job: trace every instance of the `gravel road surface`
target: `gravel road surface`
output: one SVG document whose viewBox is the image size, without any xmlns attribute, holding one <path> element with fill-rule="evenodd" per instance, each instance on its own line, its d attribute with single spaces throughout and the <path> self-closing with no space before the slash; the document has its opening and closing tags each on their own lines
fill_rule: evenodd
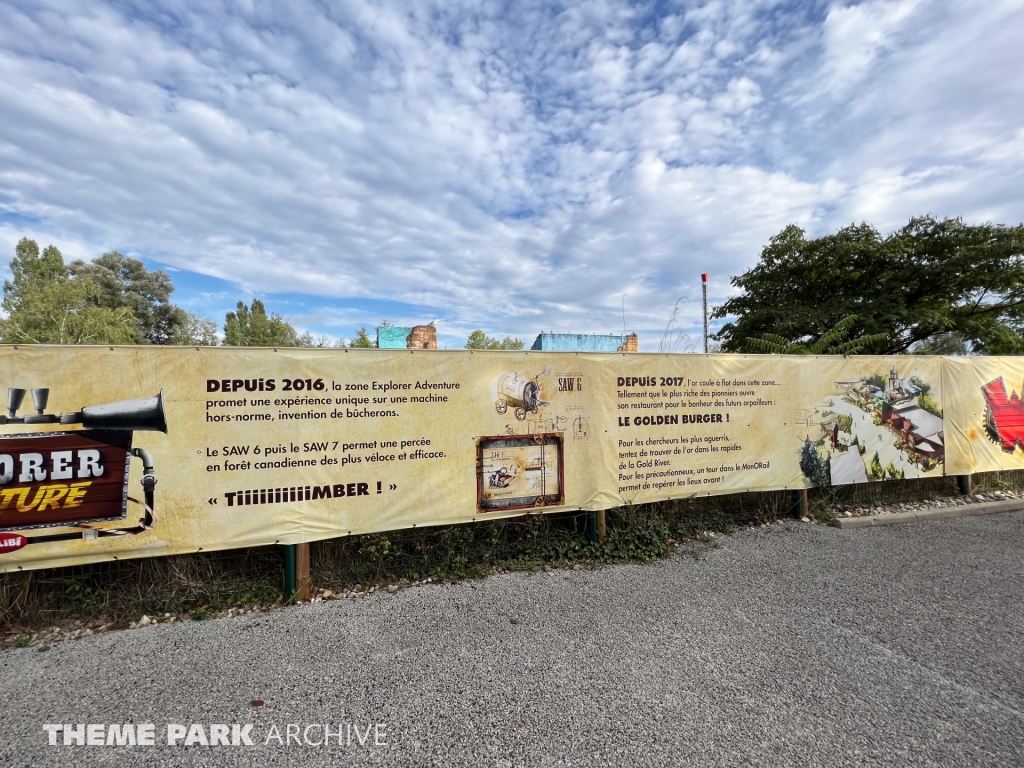
<svg viewBox="0 0 1024 768">
<path fill-rule="evenodd" d="M 306 605 L 256 616 L 153 626 L 57 644 L 45 653 L 31 647 L 0 652 L 0 765 L 96 765 L 667 766 L 1024 765 L 1024 512 L 850 531 L 793 522 L 737 533 L 697 558 L 688 549 L 655 564 L 536 574 L 503 574 L 475 582 L 402 590 L 398 594 Z M 63 746 L 49 746 L 44 724 L 153 724 L 157 746 Z M 166 746 L 168 724 L 201 725 L 208 740 L 212 724 L 247 726 L 253 746 Z M 319 746 L 325 723 L 330 725 L 331 744 Z"/>
</svg>

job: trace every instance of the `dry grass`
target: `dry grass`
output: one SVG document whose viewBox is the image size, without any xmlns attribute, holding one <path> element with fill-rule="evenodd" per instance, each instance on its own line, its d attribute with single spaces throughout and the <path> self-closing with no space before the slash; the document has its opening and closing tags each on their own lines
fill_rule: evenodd
<svg viewBox="0 0 1024 768">
<path fill-rule="evenodd" d="M 212 606 L 251 605 L 277 601 L 284 569 L 279 553 L 271 547 L 226 552 L 114 561 L 81 566 L 0 575 L 0 635 L 77 621 L 101 620 L 116 625 L 124 625 L 144 614 L 160 614 L 168 612 L 179 616 Z"/>
</svg>

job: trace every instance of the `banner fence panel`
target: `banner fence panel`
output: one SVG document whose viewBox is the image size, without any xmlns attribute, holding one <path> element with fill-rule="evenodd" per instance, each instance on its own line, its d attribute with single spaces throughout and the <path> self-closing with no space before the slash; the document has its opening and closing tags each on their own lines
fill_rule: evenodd
<svg viewBox="0 0 1024 768">
<path fill-rule="evenodd" d="M 0 420 L 0 572 L 126 558 L 311 541 L 358 534 L 568 510 L 606 510 L 624 505 L 711 495 L 876 483 L 1023 468 L 1024 409 L 1017 394 L 1024 381 L 1024 360 L 1017 358 L 851 357 L 380 350 L 44 346 L 0 346 L 0 391 L 8 394 L 7 412 Z"/>
</svg>

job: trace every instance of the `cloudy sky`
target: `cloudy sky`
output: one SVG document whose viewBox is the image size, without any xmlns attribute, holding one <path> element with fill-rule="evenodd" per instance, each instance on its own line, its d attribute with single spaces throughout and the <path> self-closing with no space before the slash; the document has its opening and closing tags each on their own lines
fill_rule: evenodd
<svg viewBox="0 0 1024 768">
<path fill-rule="evenodd" d="M 653 350 L 679 296 L 682 326 L 699 335 L 700 272 L 710 272 L 713 301 L 729 296 L 728 278 L 753 265 L 767 238 L 791 222 L 816 235 L 861 220 L 888 232 L 921 213 L 1009 224 L 1024 221 L 1024 0 L 871 0 L 859 4 L 760 0 L 696 2 L 362 2 L 15 2 L 0 2 L 0 261 L 6 262 L 21 235 L 59 246 L 69 259 L 116 249 L 172 272 L 180 305 L 219 319 L 238 299 L 258 296 L 301 328 L 345 337 L 384 318 L 401 325 L 440 319 L 441 346 L 459 347 L 472 328 L 531 339 L 540 331 L 588 332 L 639 331 L 643 350 Z"/>
</svg>

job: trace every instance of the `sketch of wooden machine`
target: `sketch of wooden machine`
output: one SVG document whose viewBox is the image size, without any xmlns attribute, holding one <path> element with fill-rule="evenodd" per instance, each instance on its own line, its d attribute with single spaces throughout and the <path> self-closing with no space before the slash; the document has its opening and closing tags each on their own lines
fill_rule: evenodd
<svg viewBox="0 0 1024 768">
<path fill-rule="evenodd" d="M 540 400 L 540 387 L 536 380 L 523 377 L 516 373 L 505 373 L 498 379 L 497 388 L 497 399 L 495 403 L 495 409 L 500 414 L 505 414 L 511 405 L 516 420 L 524 421 L 529 413 L 536 413 L 542 404 Z"/>
<path fill-rule="evenodd" d="M 589 427 L 589 420 L 582 416 L 577 416 L 572 423 L 572 429 L 573 439 L 581 441 L 588 439 Z"/>
</svg>

